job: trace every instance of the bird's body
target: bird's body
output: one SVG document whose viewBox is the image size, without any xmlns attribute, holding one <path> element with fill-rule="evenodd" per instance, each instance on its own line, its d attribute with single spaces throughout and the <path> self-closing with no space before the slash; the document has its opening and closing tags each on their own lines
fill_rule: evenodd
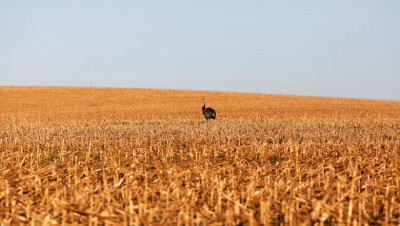
<svg viewBox="0 0 400 226">
<path fill-rule="evenodd" d="M 210 108 L 206 108 L 205 105 L 205 100 L 203 97 L 204 106 L 203 104 L 202 110 L 203 114 L 207 121 L 208 123 L 211 119 L 215 120 L 216 118 L 216 111 L 214 109 Z"/>
</svg>

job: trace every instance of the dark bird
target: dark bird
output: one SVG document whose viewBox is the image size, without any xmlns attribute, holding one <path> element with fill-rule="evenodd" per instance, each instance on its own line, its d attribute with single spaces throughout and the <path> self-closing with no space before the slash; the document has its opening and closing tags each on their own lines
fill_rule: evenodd
<svg viewBox="0 0 400 226">
<path fill-rule="evenodd" d="M 205 99 L 203 96 L 203 99 L 202 99 L 204 103 L 203 108 L 202 106 L 202 110 L 203 114 L 207 121 L 208 122 L 212 119 L 216 120 L 216 111 L 214 109 L 210 108 L 206 108 L 205 105 Z"/>
</svg>

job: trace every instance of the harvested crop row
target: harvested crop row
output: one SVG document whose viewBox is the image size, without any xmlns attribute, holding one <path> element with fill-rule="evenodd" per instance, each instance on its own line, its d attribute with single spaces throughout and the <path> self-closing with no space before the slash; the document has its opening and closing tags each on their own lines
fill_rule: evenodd
<svg viewBox="0 0 400 226">
<path fill-rule="evenodd" d="M 215 223 L 238 224 L 279 224 L 307 224 L 320 222 L 336 224 L 358 223 L 399 224 L 400 210 L 400 155 L 400 121 L 389 118 L 366 118 L 362 119 L 342 118 L 297 118 L 285 119 L 256 117 L 252 119 L 235 119 L 225 118 L 209 123 L 193 119 L 107 120 L 72 120 L 64 121 L 5 123 L 0 124 L 0 218 L 2 223 L 99 224 L 118 224 L 122 223 L 141 224 L 200 224 L 207 225 Z"/>
</svg>

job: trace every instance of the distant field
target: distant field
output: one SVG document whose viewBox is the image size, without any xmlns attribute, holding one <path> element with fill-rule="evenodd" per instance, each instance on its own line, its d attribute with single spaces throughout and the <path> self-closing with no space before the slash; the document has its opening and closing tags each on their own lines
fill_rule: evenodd
<svg viewBox="0 0 400 226">
<path fill-rule="evenodd" d="M 250 119 L 258 117 L 296 118 L 300 117 L 317 118 L 370 117 L 382 117 L 399 118 L 400 102 L 380 101 L 337 98 L 310 97 L 243 93 L 171 90 L 143 89 L 90 88 L 52 87 L 0 87 L 0 95 L 1 99 L 0 106 L 0 117 L 3 122 L 12 119 L 20 121 L 77 120 L 122 119 L 126 120 L 137 119 L 152 119 L 156 118 L 163 119 L 176 118 L 187 119 L 204 119 L 201 113 L 202 97 L 206 97 L 207 105 L 218 110 L 217 118 L 245 118 Z"/>
<path fill-rule="evenodd" d="M 34 223 L 39 224 L 105 224 L 110 225 L 129 224 L 160 225 L 175 224 L 206 225 L 235 224 L 255 225 L 282 224 L 294 225 L 327 224 L 400 224 L 400 102 L 334 98 L 311 97 L 224 92 L 141 89 L 49 87 L 0 87 L 0 224 Z M 206 105 L 217 110 L 217 120 L 207 124 L 201 112 L 203 95 L 207 101 Z"/>
</svg>

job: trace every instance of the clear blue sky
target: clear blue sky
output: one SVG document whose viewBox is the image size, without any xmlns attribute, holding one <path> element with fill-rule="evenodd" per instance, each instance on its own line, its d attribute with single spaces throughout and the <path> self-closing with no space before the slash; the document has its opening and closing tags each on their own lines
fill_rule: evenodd
<svg viewBox="0 0 400 226">
<path fill-rule="evenodd" d="M 191 89 L 252 92 L 400 100 L 400 1 L 347 1 L 343 0 L 327 1 L 238 1 L 231 0 L 173 1 L 90 1 L 16 1 L 0 0 L 0 85 L 38 85 L 95 86 Z"/>
</svg>

